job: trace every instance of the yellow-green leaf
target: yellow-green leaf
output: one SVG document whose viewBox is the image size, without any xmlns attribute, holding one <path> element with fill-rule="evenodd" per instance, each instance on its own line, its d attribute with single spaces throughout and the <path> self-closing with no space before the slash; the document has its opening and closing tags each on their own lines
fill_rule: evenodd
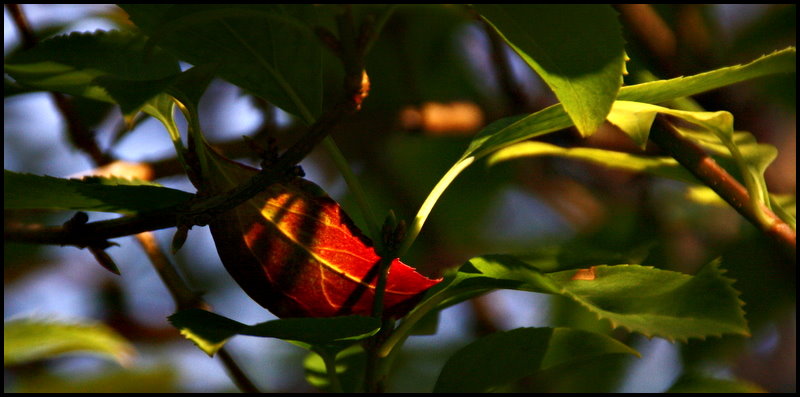
<svg viewBox="0 0 800 397">
<path fill-rule="evenodd" d="M 22 318 L 4 322 L 4 365 L 17 365 L 56 357 L 64 355 L 74 355 L 87 354 L 112 359 L 125 366 L 130 363 L 135 353 L 133 346 L 126 340 L 110 328 L 98 323 L 89 323 L 69 322 L 32 318 Z"/>
</svg>

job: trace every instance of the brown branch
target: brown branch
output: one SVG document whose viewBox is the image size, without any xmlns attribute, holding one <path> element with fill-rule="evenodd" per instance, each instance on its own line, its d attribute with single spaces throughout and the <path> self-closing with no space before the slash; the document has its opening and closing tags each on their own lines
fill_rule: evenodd
<svg viewBox="0 0 800 397">
<path fill-rule="evenodd" d="M 148 232 L 135 235 L 136 240 L 142 247 L 162 281 L 167 288 L 176 304 L 178 310 L 183 310 L 191 308 L 198 308 L 209 309 L 209 306 L 201 299 L 199 294 L 195 293 L 178 273 L 175 266 L 159 246 L 153 234 Z"/>
<path fill-rule="evenodd" d="M 223 346 L 217 353 L 218 356 L 228 370 L 229 374 L 236 385 L 243 393 L 262 393 L 238 365 L 228 351 Z"/>
<path fill-rule="evenodd" d="M 667 152 L 701 181 L 711 188 L 722 198 L 750 222 L 782 246 L 792 259 L 796 258 L 796 232 L 768 208 L 762 204 L 760 210 L 769 218 L 769 223 L 765 225 L 760 222 L 755 210 L 750 204 L 750 196 L 747 190 L 737 180 L 721 167 L 700 147 L 691 141 L 683 137 L 666 116 L 658 115 L 650 134 L 650 139 Z"/>
<path fill-rule="evenodd" d="M 7 241 L 44 244 L 71 245 L 82 248 L 94 245 L 105 240 L 177 226 L 178 221 L 203 224 L 202 220 L 240 205 L 270 185 L 292 176 L 291 171 L 333 128 L 344 117 L 356 111 L 358 105 L 350 100 L 345 100 L 335 106 L 320 117 L 303 137 L 289 149 L 269 168 L 263 170 L 248 181 L 226 193 L 203 199 L 197 199 L 179 206 L 146 213 L 109 220 L 88 223 L 75 227 L 8 224 L 4 224 L 4 236 Z"/>
<path fill-rule="evenodd" d="M 37 39 L 28 21 L 19 4 L 6 4 L 6 7 L 11 15 L 14 22 L 22 37 L 22 47 L 25 49 L 29 49 L 35 46 L 37 42 Z"/>
</svg>

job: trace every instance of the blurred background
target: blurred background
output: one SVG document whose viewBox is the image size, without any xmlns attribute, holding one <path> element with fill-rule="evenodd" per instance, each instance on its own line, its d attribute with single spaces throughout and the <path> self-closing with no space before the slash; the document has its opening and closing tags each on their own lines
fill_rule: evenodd
<svg viewBox="0 0 800 397">
<path fill-rule="evenodd" d="M 536 158 L 493 165 L 475 164 L 452 184 L 437 205 L 405 262 L 434 277 L 480 253 L 513 253 L 533 258 L 555 254 L 564 266 L 609 263 L 639 263 L 690 273 L 718 256 L 741 292 L 753 338 L 725 337 L 680 344 L 616 332 L 580 308 L 549 296 L 511 291 L 496 292 L 443 311 L 437 334 L 409 339 L 389 391 L 429 392 L 447 356 L 474 338 L 496 330 L 528 326 L 571 326 L 611 333 L 640 351 L 643 357 L 606 359 L 547 376 L 549 390 L 538 389 L 534 378 L 526 387 L 532 391 L 593 391 L 662 392 L 687 373 L 743 380 L 757 389 L 776 392 L 796 391 L 796 267 L 780 256 L 776 248 L 730 208 L 697 204 L 685 198 L 685 184 L 555 158 Z M 332 134 L 363 184 L 377 214 L 394 210 L 399 218 L 410 220 L 434 184 L 465 150 L 471 138 L 488 123 L 503 117 L 536 111 L 557 102 L 551 92 L 501 40 L 460 6 L 399 6 L 366 61 L 372 88 L 362 110 Z M 137 356 L 128 367 L 91 357 L 64 357 L 28 366 L 4 368 L 4 391 L 236 391 L 223 367 L 180 336 L 165 319 L 176 307 L 138 243 L 128 236 L 108 250 L 123 274 L 118 277 L 100 268 L 89 251 L 66 247 L 4 243 L 4 320 L 28 316 L 105 322 L 135 344 Z M 630 59 L 626 84 L 635 84 L 649 77 L 670 78 L 746 62 L 796 43 L 796 7 L 792 5 L 734 5 L 618 6 Z M 765 174 L 772 193 L 796 195 L 796 83 L 794 75 L 759 79 L 695 97 L 705 109 L 732 111 L 737 128 L 779 148 L 779 156 Z M 47 93 L 19 94 L 6 83 L 4 107 L 4 169 L 66 178 L 92 171 L 93 161 L 69 143 L 65 123 Z M 255 162 L 242 134 L 263 143 L 271 136 L 285 149 L 303 130 L 290 116 L 219 79 L 211 84 L 201 103 L 200 116 L 205 135 L 231 157 Z M 74 99 L 75 108 L 104 151 L 126 163 L 148 162 L 150 175 L 163 185 L 194 192 L 176 160 L 168 134 L 156 120 L 145 120 L 126 132 L 119 110 L 103 103 Z M 221 314 L 250 325 L 275 318 L 248 298 L 223 270 L 207 228 L 195 227 L 174 260 L 187 281 Z M 239 336 L 227 343 L 234 357 L 263 391 L 314 391 L 303 379 L 304 350 L 283 341 Z M 131 28 L 124 11 L 112 5 L 22 5 L 22 9 L 39 38 L 69 32 Z M 323 187 L 362 226 L 360 215 L 330 157 L 320 149 L 301 163 L 308 178 Z M 551 143 L 633 151 L 636 147 L 625 137 L 603 129 L 586 141 L 571 129 L 544 136 Z M 4 212 L 4 222 L 19 221 L 59 225 L 73 213 Z M 20 33 L 4 7 L 4 57 L 21 49 Z M 166 250 L 175 229 L 154 232 Z M 326 83 L 332 93 L 342 85 L 333 72 Z M 116 217 L 112 214 L 89 213 L 92 221 Z"/>
</svg>

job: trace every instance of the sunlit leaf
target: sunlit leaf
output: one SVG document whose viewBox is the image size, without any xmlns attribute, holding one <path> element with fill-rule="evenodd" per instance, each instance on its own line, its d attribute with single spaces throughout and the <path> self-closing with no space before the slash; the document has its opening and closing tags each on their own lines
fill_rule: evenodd
<svg viewBox="0 0 800 397">
<path fill-rule="evenodd" d="M 591 280 L 577 278 L 575 269 L 547 275 L 564 289 L 562 294 L 578 302 L 601 318 L 607 319 L 616 327 L 623 327 L 650 337 L 658 336 L 671 340 L 685 341 L 689 338 L 702 338 L 727 334 L 750 336 L 738 292 L 732 286 L 733 281 L 722 276 L 718 261 L 714 261 L 701 269 L 696 275 L 692 276 L 676 272 L 635 265 L 597 266 L 592 269 L 594 276 Z"/>
<path fill-rule="evenodd" d="M 476 296 L 497 289 L 513 289 L 564 296 L 579 303 L 602 319 L 609 320 L 614 327 L 620 327 L 652 337 L 656 336 L 671 340 L 684 340 L 727 334 L 750 335 L 737 292 L 732 286 L 732 280 L 723 277 L 717 261 L 710 263 L 694 276 L 638 265 L 592 266 L 591 268 L 545 273 L 530 264 L 507 255 L 488 255 L 470 259 L 457 272 L 449 274 L 439 285 L 431 289 L 400 326 L 400 335 L 410 331 L 414 324 L 433 310 L 440 310 Z M 394 342 L 390 340 L 383 351 L 391 350 Z"/>
<path fill-rule="evenodd" d="M 363 349 L 360 345 L 354 345 L 339 353 L 336 357 L 335 366 L 338 379 L 344 392 L 360 392 L 363 388 L 363 383 L 364 369 L 366 362 L 366 356 Z M 309 384 L 323 391 L 331 391 L 330 379 L 324 361 L 317 353 L 309 352 L 303 363 L 305 371 L 305 377 Z"/>
<path fill-rule="evenodd" d="M 135 352 L 133 346 L 116 332 L 101 324 L 89 323 L 68 322 L 33 318 L 22 318 L 4 322 L 4 365 L 18 365 L 65 355 L 92 355 L 112 359 L 123 365 L 129 364 Z"/>
<path fill-rule="evenodd" d="M 180 204 L 193 197 L 193 195 L 179 190 L 164 187 L 151 182 L 113 177 L 85 177 L 81 179 L 67 179 L 19 173 L 4 170 L 4 209 L 43 209 L 112 212 L 127 214 L 132 214 L 166 208 Z"/>
<path fill-rule="evenodd" d="M 417 236 L 436 202 L 456 177 L 478 159 L 512 144 L 554 132 L 571 126 L 572 122 L 560 103 L 526 116 L 517 116 L 501 119 L 491 124 L 478 133 L 459 160 L 449 169 L 431 191 L 421 206 L 413 222 L 409 228 L 409 232 L 401 248 L 401 253 L 405 252 Z M 692 95 L 757 77 L 773 74 L 794 72 L 796 52 L 792 47 L 760 58 L 746 65 L 732 66 L 693 76 L 623 87 L 619 91 L 618 100 L 634 100 L 647 103 L 657 103 Z"/>
<path fill-rule="evenodd" d="M 378 265 L 380 260 L 370 240 L 359 231 L 337 203 L 311 182 L 298 177 L 289 182 L 275 183 L 243 204 L 214 218 L 209 224 L 220 258 L 228 271 L 250 297 L 279 317 L 323 317 L 355 314 L 371 316 L 378 275 Z M 402 316 L 414 305 L 426 290 L 438 282 L 422 275 L 395 258 L 389 268 L 384 298 L 384 314 L 391 316 Z M 210 193 L 223 193 L 250 179 L 258 171 L 226 159 L 209 149 L 207 174 L 204 180 Z"/>
<path fill-rule="evenodd" d="M 498 332 L 482 338 L 466 346 L 451 356 L 445 364 L 436 383 L 434 392 L 460 393 L 490 392 L 500 387 L 540 371 L 560 365 L 580 362 L 597 356 L 613 354 L 626 354 L 639 355 L 636 351 L 618 341 L 607 336 L 586 331 L 566 328 L 519 328 L 510 331 Z"/>
<path fill-rule="evenodd" d="M 767 167 L 777 156 L 777 149 L 770 145 L 758 144 L 751 134 L 744 132 L 734 132 L 732 115 L 726 111 L 711 112 L 675 110 L 644 103 L 624 101 L 616 101 L 609 116 L 609 122 L 616 125 L 641 145 L 645 144 L 656 114 L 661 113 L 680 118 L 693 124 L 694 128 L 679 127 L 675 128 L 689 139 L 719 155 L 727 156 L 735 163 L 751 198 L 751 204 L 754 208 L 754 212 L 765 219 L 759 203 L 770 207 L 769 194 L 764 176 Z M 761 220 L 766 225 L 769 221 Z"/>
<path fill-rule="evenodd" d="M 625 65 L 624 42 L 616 12 L 609 5 L 535 4 L 482 4 L 473 6 L 487 20 L 530 67 L 534 69 L 553 91 L 582 135 L 589 136 L 602 125 L 620 88 Z"/>
<path fill-rule="evenodd" d="M 650 82 L 621 88 L 617 100 L 651 103 L 660 103 L 673 99 L 693 95 L 725 86 L 760 77 L 780 73 L 790 73 L 795 71 L 796 50 L 792 47 L 762 57 L 748 64 L 722 68 L 692 76 Z M 563 106 L 558 104 L 527 116 L 517 116 L 507 119 L 502 119 L 488 126 L 477 135 L 461 158 L 481 157 L 510 144 L 539 136 L 571 126 L 572 122 L 564 111 Z"/>
<path fill-rule="evenodd" d="M 345 347 L 360 339 L 373 335 L 380 328 L 380 321 L 374 318 L 355 316 L 320 318 L 298 318 L 274 320 L 250 326 L 213 313 L 198 309 L 189 309 L 178 312 L 169 317 L 170 322 L 188 339 L 192 340 L 203 351 L 212 356 L 225 344 L 228 339 L 236 335 L 245 335 L 261 337 L 269 337 L 298 342 L 312 346 L 327 346 L 331 345 Z"/>
<path fill-rule="evenodd" d="M 104 371 L 97 375 L 74 377 L 65 377 L 48 373 L 15 379 L 12 391 L 24 393 L 160 393 L 179 392 L 179 375 L 177 369 L 161 364 L 153 367 Z"/>
<path fill-rule="evenodd" d="M 507 147 L 496 152 L 488 159 L 490 164 L 523 157 L 546 156 L 558 156 L 585 161 L 608 167 L 635 172 L 641 172 L 657 176 L 689 182 L 696 183 L 696 178 L 671 157 L 651 157 L 645 156 L 594 148 L 566 148 L 542 142 L 532 141 L 526 141 Z"/>
</svg>

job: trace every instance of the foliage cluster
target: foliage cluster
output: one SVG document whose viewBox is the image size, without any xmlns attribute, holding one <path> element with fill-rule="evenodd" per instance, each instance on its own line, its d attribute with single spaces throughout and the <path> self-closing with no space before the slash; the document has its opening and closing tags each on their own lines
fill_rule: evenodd
<svg viewBox="0 0 800 397">
<path fill-rule="evenodd" d="M 55 177 L 5 169 L 6 250 L 19 249 L 17 243 L 59 244 L 87 248 L 104 267 L 118 273 L 109 239 L 172 227 L 172 257 L 142 233 L 137 236 L 176 304 L 168 322 L 210 356 L 219 355 L 237 387 L 248 392 L 258 388 L 224 347 L 236 335 L 281 339 L 305 350 L 302 366 L 308 386 L 327 391 L 404 391 L 396 368 L 425 359 L 402 352 L 405 342 L 416 335 L 436 333 L 443 310 L 470 301 L 478 330 L 469 341 L 437 351 L 444 357 L 431 380 L 435 392 L 540 391 L 609 391 L 617 388 L 642 336 L 681 343 L 684 371 L 670 391 L 746 391 L 793 388 L 785 384 L 756 384 L 733 376 L 722 380 L 706 370 L 709 362 L 730 364 L 749 338 L 781 323 L 794 306 L 795 189 L 773 189 L 768 170 L 780 151 L 765 142 L 765 125 L 741 120 L 737 102 L 707 94 L 755 80 L 766 89 L 770 106 L 794 115 L 795 48 L 781 39 L 794 28 L 794 6 L 773 9 L 762 18 L 788 24 L 754 25 L 727 49 L 720 43 L 705 43 L 681 30 L 692 13 L 709 30 L 702 7 L 611 7 L 607 5 L 344 6 L 322 5 L 152 5 L 122 5 L 109 16 L 130 18 L 114 30 L 63 34 L 29 42 L 5 57 L 5 101 L 49 91 L 68 122 L 70 141 L 99 167 L 123 163 L 114 146 L 136 135 L 151 118 L 161 123 L 176 153 L 171 159 L 146 163 L 144 176 Z M 216 313 L 237 313 L 214 302 L 214 310 L 184 281 L 197 278 L 182 245 L 223 214 L 282 182 L 307 157 L 344 179 L 348 191 L 336 198 L 386 261 L 370 290 L 376 302 L 372 316 L 280 318 L 249 326 Z M 174 384 L 155 372 L 127 371 L 76 384 L 26 370 L 26 366 L 70 354 L 92 354 L 129 364 L 135 351 L 130 323 L 63 322 L 44 317 L 25 317 L 4 322 L 4 364 L 15 376 L 8 390 L 36 390 L 43 381 L 60 390 L 124 390 L 124 385 Z M 572 233 L 546 239 L 521 233 L 504 240 L 509 225 L 491 226 L 484 221 L 503 192 L 522 190 L 548 199 L 571 223 Z M 207 116 L 212 88 L 221 85 L 237 87 L 262 113 L 263 125 L 245 141 L 217 142 Z M 381 317 L 389 261 L 398 256 L 425 275 L 443 276 L 402 319 Z M 506 329 L 481 307 L 487 293 L 499 290 L 524 291 L 550 297 L 548 327 L 516 326 Z M 209 190 L 217 159 L 207 151 L 206 139 L 233 158 L 257 157 L 264 169 L 244 181 L 224 180 L 226 189 Z M 108 148 L 100 150 L 92 132 L 108 115 L 121 113 L 123 127 L 113 133 Z M 30 210 L 77 214 L 61 226 L 41 226 Z M 641 27 L 645 18 L 656 18 L 676 42 L 658 41 Z M 190 193 L 152 180 L 184 173 L 199 191 Z M 89 222 L 83 211 L 121 213 L 122 218 Z M 506 203 L 499 206 L 514 220 L 529 211 Z M 544 95 L 534 97 L 526 85 L 534 74 Z M 308 243 L 306 256 L 319 257 L 324 247 Z M 454 37 L 485 41 L 462 49 Z M 261 148 L 276 144 L 286 149 L 279 156 Z M 325 216 L 314 214 L 315 228 L 326 229 Z M 220 285 L 205 279 L 203 288 L 212 291 Z M 720 231 L 720 221 L 737 230 Z M 326 153 L 311 152 L 318 142 Z"/>
</svg>

